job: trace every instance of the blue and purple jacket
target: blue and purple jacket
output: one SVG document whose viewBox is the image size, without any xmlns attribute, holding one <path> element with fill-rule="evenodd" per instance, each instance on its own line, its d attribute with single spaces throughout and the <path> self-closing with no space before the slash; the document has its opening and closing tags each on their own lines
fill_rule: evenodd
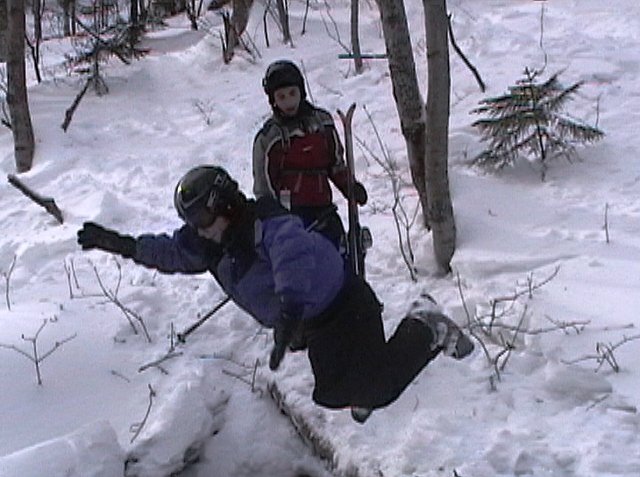
<svg viewBox="0 0 640 477">
<path fill-rule="evenodd" d="M 224 291 L 229 295 L 236 304 L 264 326 L 274 327 L 283 310 L 296 310 L 295 316 L 310 320 L 325 311 L 343 288 L 346 278 L 344 259 L 329 240 L 320 233 L 306 230 L 299 217 L 288 214 L 281 214 L 260 218 L 255 213 L 255 201 L 247 201 L 248 207 L 252 212 L 235 232 L 233 242 L 224 246 L 198 236 L 195 230 L 185 225 L 171 234 L 141 235 L 137 239 L 135 262 L 165 273 L 196 274 L 210 272 Z"/>
</svg>

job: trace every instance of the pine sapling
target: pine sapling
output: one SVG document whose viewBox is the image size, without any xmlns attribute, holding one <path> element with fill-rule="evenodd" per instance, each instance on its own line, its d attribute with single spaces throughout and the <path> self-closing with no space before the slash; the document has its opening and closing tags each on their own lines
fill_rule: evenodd
<svg viewBox="0 0 640 477">
<path fill-rule="evenodd" d="M 482 100 L 479 107 L 471 111 L 476 114 L 485 114 L 484 118 L 476 121 L 471 125 L 479 129 L 482 135 L 482 140 L 488 143 L 488 148 L 473 159 L 474 164 L 501 169 L 509 165 L 513 165 L 519 157 L 524 157 L 532 161 L 538 161 L 542 168 L 542 177 L 544 177 L 549 159 L 563 157 L 570 161 L 576 156 L 575 145 L 585 143 L 592 143 L 602 138 L 604 134 L 600 129 L 573 118 L 564 112 L 566 106 L 582 85 L 581 81 L 565 88 L 559 82 L 557 73 L 541 84 L 538 80 L 541 72 L 526 68 L 522 79 L 518 80 L 504 95 Z"/>
</svg>

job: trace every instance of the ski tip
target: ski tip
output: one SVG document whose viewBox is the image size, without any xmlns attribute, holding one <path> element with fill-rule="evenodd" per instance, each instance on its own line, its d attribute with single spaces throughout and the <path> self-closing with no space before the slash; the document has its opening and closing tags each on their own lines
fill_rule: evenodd
<svg viewBox="0 0 640 477">
<path fill-rule="evenodd" d="M 350 118 L 352 117 L 356 107 L 356 103 L 354 101 L 349 107 L 347 110 L 346 114 L 341 111 L 343 110 L 339 109 L 338 108 L 337 112 L 341 119 L 343 120 L 346 118 Z"/>
</svg>

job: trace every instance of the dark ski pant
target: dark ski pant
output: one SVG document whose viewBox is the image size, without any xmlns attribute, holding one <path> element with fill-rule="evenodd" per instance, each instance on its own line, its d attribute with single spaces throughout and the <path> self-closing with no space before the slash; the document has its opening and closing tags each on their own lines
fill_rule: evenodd
<svg viewBox="0 0 640 477">
<path fill-rule="evenodd" d="M 309 358 L 315 379 L 313 399 L 317 404 L 331 408 L 341 408 L 349 406 L 365 407 L 373 409 L 383 407 L 394 401 L 412 381 L 421 370 L 439 353 L 439 349 L 431 350 L 432 335 L 428 327 L 418 320 L 405 317 L 398 326 L 391 338 L 386 342 L 381 317 L 381 306 L 372 289 L 363 280 L 353 279 L 327 311 L 307 326 L 306 333 Z"/>
</svg>

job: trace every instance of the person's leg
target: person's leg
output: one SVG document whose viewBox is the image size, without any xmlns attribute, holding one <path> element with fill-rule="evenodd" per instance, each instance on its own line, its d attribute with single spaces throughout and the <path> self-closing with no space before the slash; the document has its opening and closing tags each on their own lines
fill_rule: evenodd
<svg viewBox="0 0 640 477">
<path fill-rule="evenodd" d="M 396 329 L 392 337 L 382 346 L 363 348 L 356 359 L 376 364 L 373 370 L 369 365 L 369 373 L 353 377 L 354 381 L 360 383 L 354 388 L 355 393 L 352 399 L 352 405 L 361 407 L 376 408 L 384 407 L 394 401 L 414 379 L 423 368 L 433 359 L 437 356 L 442 348 L 433 346 L 433 336 L 429 328 L 419 321 L 405 317 Z"/>
<path fill-rule="evenodd" d="M 351 379 L 355 384 L 352 404 L 359 407 L 372 408 L 384 407 L 394 401 L 415 378 L 422 369 L 442 351 L 447 355 L 459 359 L 466 357 L 473 351 L 473 343 L 452 320 L 445 316 L 435 303 L 425 304 L 419 307 L 414 306 L 396 329 L 392 337 L 382 346 L 361 340 L 358 344 L 358 351 L 354 353 L 352 370 L 357 374 L 359 369 L 368 372 L 353 375 Z M 371 367 L 371 363 L 375 363 L 375 371 Z"/>
<path fill-rule="evenodd" d="M 385 406 L 395 400 L 426 364 L 438 354 L 441 348 L 431 346 L 433 339 L 430 329 L 417 319 L 404 318 L 389 341 L 385 340 L 381 316 L 381 306 L 370 286 L 363 281 L 357 281 L 345 291 L 346 297 L 334 311 L 330 321 L 315 331 L 308 334 L 309 357 L 315 378 L 314 401 L 323 406 L 334 408 L 352 406 L 371 409 Z"/>
<path fill-rule="evenodd" d="M 345 298 L 332 311 L 332 320 L 308 334 L 309 356 L 315 379 L 314 402 L 329 408 L 352 407 L 362 408 L 366 411 L 386 406 L 396 400 L 422 369 L 442 351 L 442 343 L 438 343 L 440 323 L 448 323 L 447 336 L 453 336 L 456 329 L 459 342 L 465 344 L 465 354 L 460 354 L 458 358 L 466 356 L 474 348 L 470 341 L 449 318 L 432 310 L 412 310 L 401 322 L 390 339 L 385 341 L 380 304 L 369 285 L 361 281 L 357 281 L 344 292 Z M 363 419 L 353 417 L 361 423 L 368 416 L 368 411 Z"/>
<path fill-rule="evenodd" d="M 353 398 L 358 386 L 376 371 L 378 360 L 376 350 L 384 350 L 385 340 L 380 314 L 380 304 L 365 284 L 355 279 L 341 294 L 339 298 L 322 317 L 318 317 L 319 324 L 307 326 L 306 332 L 308 348 L 308 355 L 315 379 L 313 398 L 315 402 L 326 407 L 339 408 L 354 405 Z M 366 348 L 372 351 L 363 354 L 361 350 Z"/>
</svg>

